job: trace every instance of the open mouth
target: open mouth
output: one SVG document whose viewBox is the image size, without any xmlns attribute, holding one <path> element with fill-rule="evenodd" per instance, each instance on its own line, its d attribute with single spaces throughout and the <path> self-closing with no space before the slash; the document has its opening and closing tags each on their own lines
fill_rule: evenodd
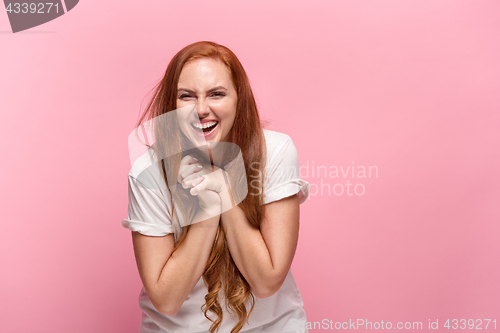
<svg viewBox="0 0 500 333">
<path fill-rule="evenodd" d="M 207 134 L 212 132 L 217 126 L 219 122 L 217 121 L 210 121 L 212 122 L 202 123 L 191 123 L 192 128 L 197 132 L 203 134 Z"/>
</svg>

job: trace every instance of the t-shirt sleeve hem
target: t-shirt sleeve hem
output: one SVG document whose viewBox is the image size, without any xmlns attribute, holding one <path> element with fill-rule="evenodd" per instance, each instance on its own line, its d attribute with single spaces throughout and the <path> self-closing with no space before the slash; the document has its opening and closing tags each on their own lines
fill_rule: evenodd
<svg viewBox="0 0 500 333">
<path fill-rule="evenodd" d="M 299 204 L 303 204 L 309 195 L 310 189 L 310 184 L 302 179 L 292 179 L 275 187 L 264 192 L 263 204 L 267 204 L 276 201 L 280 200 L 298 193 L 299 195 Z"/>
<path fill-rule="evenodd" d="M 147 236 L 164 236 L 174 232 L 172 226 L 170 225 L 159 226 L 156 224 L 151 224 L 140 221 L 138 221 L 127 219 L 122 220 L 123 227 Z"/>
</svg>

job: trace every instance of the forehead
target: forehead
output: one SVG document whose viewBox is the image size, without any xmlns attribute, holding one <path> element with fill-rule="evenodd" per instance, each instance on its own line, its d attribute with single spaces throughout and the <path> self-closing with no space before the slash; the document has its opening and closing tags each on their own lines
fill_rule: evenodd
<svg viewBox="0 0 500 333">
<path fill-rule="evenodd" d="M 232 80 L 230 70 L 224 63 L 219 60 L 208 58 L 201 58 L 199 59 L 191 60 L 184 65 L 179 78 L 178 87 L 187 88 L 187 86 L 194 88 L 198 87 L 203 88 L 216 85 L 222 85 L 226 86 L 232 84 Z"/>
</svg>

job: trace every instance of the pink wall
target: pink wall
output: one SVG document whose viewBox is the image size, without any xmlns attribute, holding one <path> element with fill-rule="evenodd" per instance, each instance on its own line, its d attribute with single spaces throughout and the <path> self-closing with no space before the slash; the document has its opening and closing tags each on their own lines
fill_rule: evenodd
<svg viewBox="0 0 500 333">
<path fill-rule="evenodd" d="M 141 287 L 133 255 L 130 233 L 120 225 L 127 209 L 128 138 L 149 90 L 162 75 L 171 57 L 182 47 L 197 40 L 212 40 L 228 46 L 239 56 L 250 77 L 263 118 L 270 121 L 269 128 L 290 134 L 298 150 L 304 178 L 312 184 L 312 197 L 302 205 L 300 242 L 292 268 L 311 322 L 329 319 L 335 322 L 364 319 L 374 322 L 423 322 L 439 320 L 440 330 L 446 319 L 496 319 L 500 327 L 500 245 L 500 160 L 498 150 L 500 142 L 500 38 L 500 1 L 232 1 L 87 1 L 81 1 L 69 14 L 27 31 L 12 35 L 5 11 L 0 10 L 0 99 L 2 171 L 1 192 L 3 227 L 0 234 L 1 332 L 138 332 L 140 317 L 137 299 Z M 373 166 L 371 177 L 343 176 L 340 168 Z M 317 166 L 328 168 L 329 174 L 317 177 Z M 336 166 L 340 177 L 331 177 Z"/>
</svg>

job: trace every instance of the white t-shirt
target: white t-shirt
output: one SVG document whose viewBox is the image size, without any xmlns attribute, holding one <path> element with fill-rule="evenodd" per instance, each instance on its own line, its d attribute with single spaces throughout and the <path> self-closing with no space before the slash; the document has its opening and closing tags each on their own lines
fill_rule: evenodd
<svg viewBox="0 0 500 333">
<path fill-rule="evenodd" d="M 164 185 L 153 186 L 140 184 L 136 177 L 147 167 L 151 165 L 151 154 L 149 150 L 134 163 L 128 175 L 129 191 L 128 219 L 121 221 L 124 227 L 142 234 L 152 236 L 162 236 L 173 233 L 176 240 L 182 232 L 179 221 L 180 214 L 175 210 L 172 219 L 170 194 Z M 265 204 L 299 193 L 299 202 L 303 203 L 309 195 L 310 184 L 300 179 L 297 151 L 289 135 L 264 129 L 267 151 L 267 163 L 265 171 L 263 200 Z M 255 297 L 255 306 L 249 318 L 249 323 L 239 332 L 300 333 L 308 332 L 306 328 L 306 317 L 301 296 L 290 269 L 284 282 L 278 291 L 270 297 L 262 299 Z M 195 286 L 175 316 L 167 316 L 160 313 L 153 306 L 143 287 L 138 300 L 143 313 L 140 333 L 178 332 L 207 333 L 212 323 L 204 317 L 201 307 L 205 302 L 204 297 L 208 291 L 202 277 Z M 237 322 L 226 310 L 222 303 L 224 313 L 223 320 L 219 330 L 220 333 L 230 332 Z M 215 314 L 207 313 L 213 318 Z"/>
</svg>

